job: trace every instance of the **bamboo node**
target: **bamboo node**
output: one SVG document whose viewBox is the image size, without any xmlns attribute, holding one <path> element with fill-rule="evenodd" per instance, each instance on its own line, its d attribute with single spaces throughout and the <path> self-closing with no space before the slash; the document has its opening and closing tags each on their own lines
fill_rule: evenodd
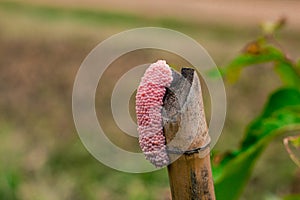
<svg viewBox="0 0 300 200">
<path fill-rule="evenodd" d="M 205 144 L 200 147 L 189 150 L 183 150 L 167 148 L 167 153 L 170 154 L 175 154 L 180 155 L 184 154 L 188 155 L 192 154 L 197 153 L 199 154 L 199 158 L 204 158 L 209 152 L 210 154 L 210 147 L 209 149 L 211 141 L 211 140 L 209 136 L 207 135 L 208 136 L 206 140 Z"/>
</svg>

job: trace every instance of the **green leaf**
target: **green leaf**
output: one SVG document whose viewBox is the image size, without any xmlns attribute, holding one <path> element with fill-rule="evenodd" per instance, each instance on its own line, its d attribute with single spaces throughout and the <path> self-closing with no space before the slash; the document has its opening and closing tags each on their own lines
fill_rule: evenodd
<svg viewBox="0 0 300 200">
<path fill-rule="evenodd" d="M 262 137 L 269 133 L 272 130 L 280 127 L 286 124 L 283 123 L 289 122 L 290 118 L 289 111 L 287 110 L 291 107 L 300 105 L 300 93 L 298 89 L 292 88 L 285 88 L 277 91 L 271 95 L 267 104 L 264 109 L 262 115 L 252 122 L 249 127 L 245 137 L 242 143 L 242 148 L 246 148 L 250 145 L 255 143 Z"/>
<path fill-rule="evenodd" d="M 251 172 L 256 160 L 260 154 L 262 150 L 262 146 L 254 146 L 248 150 L 242 153 L 235 157 L 231 160 L 226 163 L 226 165 L 222 166 L 222 173 L 219 177 L 215 179 L 215 185 L 216 199 L 221 200 L 233 200 L 238 199 L 246 183 L 250 176 Z"/>
<path fill-rule="evenodd" d="M 261 51 L 257 54 L 244 53 L 240 55 L 237 57 L 224 68 L 225 73 L 224 73 L 229 81 L 230 82 L 235 82 L 238 78 L 242 69 L 246 67 L 268 62 L 275 61 L 281 61 L 285 59 L 285 57 L 281 51 L 274 47 L 270 46 L 264 46 Z"/>
<path fill-rule="evenodd" d="M 297 89 L 286 88 L 276 91 L 270 98 L 261 116 L 257 118 L 247 130 L 245 138 L 240 150 L 230 155 L 221 162 L 218 166 L 214 166 L 213 172 L 220 172 L 215 178 L 215 186 L 216 196 L 218 200 L 234 200 L 238 199 L 250 177 L 253 168 L 257 160 L 265 148 L 275 137 L 288 131 L 300 129 L 300 93 Z"/>
<path fill-rule="evenodd" d="M 277 72 L 283 83 L 284 84 L 287 86 L 296 87 L 300 88 L 300 77 L 297 73 L 297 72 L 294 68 L 293 64 L 289 62 L 285 61 L 280 61 L 275 64 L 275 71 Z"/>
</svg>

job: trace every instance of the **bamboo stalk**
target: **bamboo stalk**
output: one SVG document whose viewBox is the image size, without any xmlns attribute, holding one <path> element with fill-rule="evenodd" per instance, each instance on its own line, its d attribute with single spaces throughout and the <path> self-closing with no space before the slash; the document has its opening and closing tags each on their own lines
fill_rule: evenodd
<svg viewBox="0 0 300 200">
<path fill-rule="evenodd" d="M 183 68 L 181 74 L 173 71 L 173 80 L 171 86 L 167 91 L 164 99 L 163 120 L 164 130 L 168 151 L 168 155 L 171 163 L 168 167 L 168 172 L 171 191 L 173 200 L 215 200 L 213 181 L 210 162 L 210 154 L 209 143 L 210 139 L 208 134 L 206 122 L 199 79 L 193 69 Z M 200 148 L 205 146 L 209 146 L 206 148 Z"/>
<path fill-rule="evenodd" d="M 171 190 L 173 200 L 180 200 L 184 199 L 189 200 L 211 200 L 215 199 L 214 192 L 210 162 L 210 158 L 209 154 L 203 158 L 199 158 L 198 154 L 193 154 L 189 155 L 183 155 L 178 159 L 168 166 L 168 171 L 169 179 Z"/>
</svg>

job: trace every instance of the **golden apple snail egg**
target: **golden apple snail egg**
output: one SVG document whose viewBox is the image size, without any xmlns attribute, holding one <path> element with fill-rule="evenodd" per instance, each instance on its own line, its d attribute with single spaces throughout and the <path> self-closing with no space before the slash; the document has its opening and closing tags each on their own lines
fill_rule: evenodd
<svg viewBox="0 0 300 200">
<path fill-rule="evenodd" d="M 173 79 L 171 69 L 167 63 L 163 60 L 158 60 L 157 62 L 150 65 L 147 69 L 142 78 L 139 86 L 137 90 L 136 99 L 136 111 L 138 127 L 139 139 L 139 143 L 144 154 L 147 160 L 157 167 L 163 167 L 169 163 L 169 158 L 167 154 L 166 147 L 166 142 L 163 133 L 162 116 L 161 112 L 163 104 L 163 98 L 166 92 L 166 88 L 169 87 Z"/>
</svg>

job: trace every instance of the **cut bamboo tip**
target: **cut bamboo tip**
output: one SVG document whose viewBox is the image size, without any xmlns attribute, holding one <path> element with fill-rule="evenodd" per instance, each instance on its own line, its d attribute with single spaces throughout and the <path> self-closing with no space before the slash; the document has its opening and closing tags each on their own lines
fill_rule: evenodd
<svg viewBox="0 0 300 200">
<path fill-rule="evenodd" d="M 165 95 L 162 114 L 163 116 L 163 120 L 164 134 L 166 138 L 166 143 L 168 151 L 168 155 L 171 163 L 168 167 L 168 169 L 171 191 L 173 200 L 189 199 L 198 200 L 214 200 L 215 198 L 210 161 L 210 150 L 209 145 L 210 139 L 206 122 L 201 89 L 199 78 L 197 74 L 193 69 L 187 68 L 183 68 L 180 74 L 172 70 L 173 80 Z M 173 153 L 175 152 L 182 152 L 181 154 Z M 193 151 L 198 149 L 200 151 Z"/>
<path fill-rule="evenodd" d="M 163 108 L 162 112 L 164 132 L 168 149 L 176 151 L 189 151 L 206 146 L 210 141 L 205 115 L 201 89 L 199 78 L 193 69 L 189 68 L 183 68 L 180 74 L 172 69 L 173 80 L 171 84 L 168 88 L 164 97 Z M 203 158 L 206 155 L 202 155 Z"/>
</svg>

